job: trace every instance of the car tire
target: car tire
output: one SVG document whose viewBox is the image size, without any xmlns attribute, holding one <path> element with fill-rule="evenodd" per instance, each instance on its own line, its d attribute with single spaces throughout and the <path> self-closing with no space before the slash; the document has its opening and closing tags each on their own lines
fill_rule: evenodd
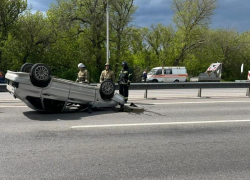
<svg viewBox="0 0 250 180">
<path fill-rule="evenodd" d="M 106 100 L 109 99 L 111 99 L 113 97 L 115 90 L 115 85 L 112 81 L 108 80 L 106 80 L 102 82 L 100 86 L 100 93 L 102 98 Z"/>
<path fill-rule="evenodd" d="M 173 82 L 179 82 L 179 80 L 177 79 Z"/>
<path fill-rule="evenodd" d="M 22 72 L 30 73 L 31 71 L 31 69 L 34 64 L 32 63 L 26 63 L 22 65 L 20 69 L 21 73 Z"/>
<path fill-rule="evenodd" d="M 152 81 L 153 83 L 157 83 L 159 81 L 157 79 L 153 79 Z"/>
<path fill-rule="evenodd" d="M 49 83 L 51 78 L 50 75 L 50 69 L 45 64 L 39 63 L 34 65 L 33 65 L 31 69 L 30 76 L 31 81 L 33 84 L 34 85 L 40 87 L 44 87 L 48 86 Z"/>
</svg>

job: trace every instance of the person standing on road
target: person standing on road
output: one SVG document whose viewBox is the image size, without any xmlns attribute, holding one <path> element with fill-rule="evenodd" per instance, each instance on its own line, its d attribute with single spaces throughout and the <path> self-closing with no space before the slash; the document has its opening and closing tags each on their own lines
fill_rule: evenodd
<svg viewBox="0 0 250 180">
<path fill-rule="evenodd" d="M 105 70 L 103 70 L 100 76 L 100 83 L 101 83 L 106 80 L 112 80 L 110 81 L 115 82 L 115 76 L 114 72 L 110 69 L 110 65 L 111 64 L 107 63 L 105 65 Z"/>
<path fill-rule="evenodd" d="M 118 83 L 119 85 L 119 94 L 123 95 L 125 99 L 125 104 L 128 101 L 129 89 L 130 82 L 132 81 L 132 75 L 131 71 L 128 66 L 127 62 L 123 61 L 125 62 L 122 62 L 122 66 L 123 68 L 120 72 Z"/>
<path fill-rule="evenodd" d="M 89 83 L 89 75 L 88 71 L 83 63 L 79 63 L 78 66 L 78 67 L 80 71 L 79 70 L 78 75 L 76 81 L 76 82 L 83 83 Z"/>
<path fill-rule="evenodd" d="M 143 73 L 143 82 L 146 82 L 147 76 L 147 70 L 145 69 Z"/>
</svg>

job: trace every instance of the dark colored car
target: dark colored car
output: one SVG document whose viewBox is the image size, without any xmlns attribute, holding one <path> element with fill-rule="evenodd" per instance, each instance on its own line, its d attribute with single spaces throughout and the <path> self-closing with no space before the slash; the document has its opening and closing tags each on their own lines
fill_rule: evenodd
<svg viewBox="0 0 250 180">
<path fill-rule="evenodd" d="M 0 72 L 0 83 L 5 83 L 5 77 L 3 72 L 1 70 Z"/>
</svg>

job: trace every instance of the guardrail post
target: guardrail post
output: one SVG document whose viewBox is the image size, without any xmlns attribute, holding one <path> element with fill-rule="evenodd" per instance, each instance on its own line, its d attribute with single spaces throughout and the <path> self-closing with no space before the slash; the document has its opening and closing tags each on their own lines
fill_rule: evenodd
<svg viewBox="0 0 250 180">
<path fill-rule="evenodd" d="M 250 88 L 247 88 L 246 94 L 247 98 L 248 96 L 249 98 Z"/>
<path fill-rule="evenodd" d="M 201 97 L 201 93 L 202 89 L 200 87 L 198 90 L 198 97 Z"/>
<path fill-rule="evenodd" d="M 146 89 L 144 94 L 144 98 L 148 99 L 147 98 L 147 89 Z"/>
</svg>

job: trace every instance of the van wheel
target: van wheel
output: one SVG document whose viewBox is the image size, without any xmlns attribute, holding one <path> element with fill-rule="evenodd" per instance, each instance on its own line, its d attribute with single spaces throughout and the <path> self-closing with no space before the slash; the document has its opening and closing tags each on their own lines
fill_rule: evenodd
<svg viewBox="0 0 250 180">
<path fill-rule="evenodd" d="M 179 80 L 177 79 L 173 82 L 179 82 Z"/>
<path fill-rule="evenodd" d="M 153 79 L 152 81 L 153 83 L 157 83 L 159 81 L 157 79 Z"/>
</svg>

